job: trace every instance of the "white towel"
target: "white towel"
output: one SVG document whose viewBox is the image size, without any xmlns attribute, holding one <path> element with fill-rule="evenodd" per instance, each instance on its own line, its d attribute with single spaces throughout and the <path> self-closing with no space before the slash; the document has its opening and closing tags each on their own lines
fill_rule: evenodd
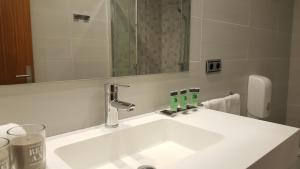
<svg viewBox="0 0 300 169">
<path fill-rule="evenodd" d="M 237 115 L 241 115 L 241 111 L 240 96 L 239 94 L 235 94 L 233 95 L 232 95 L 225 97 L 226 108 L 226 112 L 229 113 Z"/>
<path fill-rule="evenodd" d="M 224 98 L 215 99 L 207 101 L 202 103 L 205 108 L 218 111 L 229 113 L 237 115 L 240 115 L 240 95 L 238 94 L 233 94 L 235 95 L 231 95 Z"/>
<path fill-rule="evenodd" d="M 226 107 L 226 103 L 224 98 L 218 98 L 220 99 L 215 99 L 207 101 L 202 103 L 205 108 L 218 111 L 225 112 L 227 111 Z"/>
<path fill-rule="evenodd" d="M 0 125 L 0 137 L 5 138 L 7 137 L 7 131 L 12 128 L 16 126 L 17 126 L 19 125 L 12 123 L 8 123 L 10 124 Z"/>
</svg>

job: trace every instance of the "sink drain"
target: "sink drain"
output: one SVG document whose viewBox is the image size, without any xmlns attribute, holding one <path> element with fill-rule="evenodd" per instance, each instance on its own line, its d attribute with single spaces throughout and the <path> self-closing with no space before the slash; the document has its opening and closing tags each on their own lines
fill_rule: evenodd
<svg viewBox="0 0 300 169">
<path fill-rule="evenodd" d="M 153 166 L 148 165 L 144 165 L 137 168 L 138 169 L 157 169 Z"/>
</svg>

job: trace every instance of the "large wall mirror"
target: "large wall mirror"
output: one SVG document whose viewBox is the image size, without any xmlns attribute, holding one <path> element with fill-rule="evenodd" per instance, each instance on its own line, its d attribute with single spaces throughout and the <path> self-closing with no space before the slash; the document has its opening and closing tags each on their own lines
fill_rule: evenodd
<svg viewBox="0 0 300 169">
<path fill-rule="evenodd" d="M 0 85 L 70 80 L 81 79 L 101 78 L 125 76 L 189 71 L 190 8 L 191 4 L 190 0 L 21 0 L 0 0 Z"/>
</svg>

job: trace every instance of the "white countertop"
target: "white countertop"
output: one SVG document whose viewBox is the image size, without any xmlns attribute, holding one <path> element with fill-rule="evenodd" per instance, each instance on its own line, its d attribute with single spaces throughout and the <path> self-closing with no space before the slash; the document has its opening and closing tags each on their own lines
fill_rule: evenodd
<svg viewBox="0 0 300 169">
<path fill-rule="evenodd" d="M 115 129 L 107 129 L 102 125 L 86 129 L 51 137 L 47 139 L 47 163 L 48 169 L 71 169 L 68 165 L 55 154 L 55 150 L 63 146 L 78 142 L 138 125 L 163 119 L 171 119 L 177 121 L 220 134 L 224 137 L 220 142 L 179 162 L 170 168 L 174 169 L 233 169 L 260 168 L 264 166 L 269 166 L 267 161 L 263 164 L 261 159 L 272 160 L 273 165 L 277 165 L 279 169 L 281 164 L 277 164 L 274 160 L 278 162 L 277 158 L 290 158 L 289 156 L 282 153 L 283 152 L 292 153 L 285 148 L 295 149 L 297 153 L 297 148 L 299 133 L 299 129 L 277 124 L 257 120 L 201 108 L 199 110 L 187 115 L 179 115 L 174 118 L 169 117 L 156 112 L 143 115 L 123 120 L 120 121 L 120 127 Z M 290 159 L 286 159 L 288 164 Z"/>
</svg>

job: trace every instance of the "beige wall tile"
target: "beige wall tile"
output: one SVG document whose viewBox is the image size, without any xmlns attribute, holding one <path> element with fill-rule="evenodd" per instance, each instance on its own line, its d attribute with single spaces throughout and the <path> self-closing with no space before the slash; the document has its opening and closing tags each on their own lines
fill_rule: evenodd
<svg viewBox="0 0 300 169">
<path fill-rule="evenodd" d="M 289 89 L 289 97 L 288 104 L 297 105 L 299 105 L 300 107 L 300 88 L 299 90 L 300 83 L 298 79 L 298 82 L 291 82 L 290 80 Z"/>
<path fill-rule="evenodd" d="M 300 28 L 300 18 L 299 20 L 300 16 L 300 12 L 299 8 L 300 2 L 299 0 L 294 0 L 294 9 L 293 13 L 294 11 L 293 15 L 294 13 L 293 22 L 293 34 L 300 34 L 300 32 L 298 31 L 295 30 L 299 30 Z"/>
<path fill-rule="evenodd" d="M 34 58 L 34 63 L 35 77 L 35 81 L 38 83 L 45 81 L 47 81 L 47 72 L 46 61 L 44 60 L 39 60 L 37 57 L 35 60 Z"/>
<path fill-rule="evenodd" d="M 11 122 L 22 124 L 33 123 L 42 123 L 47 125 L 47 135 L 49 136 L 74 130 L 93 125 L 99 124 L 104 118 L 103 114 L 98 111 L 103 109 L 102 94 L 103 92 L 102 83 L 95 81 L 70 81 L 68 82 L 64 82 L 41 84 L 36 84 L 21 86 L 10 86 L 9 88 L 3 87 L 0 88 L 1 93 L 0 104 L 3 108 L 0 112 L 1 117 L 0 124 Z M 19 106 L 15 106 L 17 102 Z M 11 91 L 6 90 L 11 88 Z"/>
<path fill-rule="evenodd" d="M 64 37 L 65 38 L 69 38 L 71 35 L 71 31 L 70 33 L 71 27 L 72 17 L 70 16 L 64 16 L 57 13 L 49 12 L 45 11 L 43 12 L 35 10 L 32 10 L 31 13 L 32 29 L 32 33 L 33 37 L 42 37 L 55 38 L 59 37 L 60 38 Z"/>
<path fill-rule="evenodd" d="M 287 33 L 279 32 L 277 32 L 275 46 L 275 53 L 274 57 L 283 58 L 284 58 L 288 59 L 291 55 L 291 34 Z"/>
<path fill-rule="evenodd" d="M 108 31 L 107 22 L 103 21 L 100 21 L 92 20 L 89 22 L 72 22 L 72 36 L 73 38 L 88 39 L 100 40 L 107 39 L 108 37 Z"/>
<path fill-rule="evenodd" d="M 290 75 L 289 79 L 290 77 L 290 82 L 294 82 L 292 83 L 298 82 L 296 83 L 300 82 L 299 74 L 300 70 L 300 65 L 299 67 L 300 59 L 300 58 L 292 58 L 290 61 L 290 74 L 288 75 Z"/>
<path fill-rule="evenodd" d="M 96 40 L 78 39 L 72 39 L 72 50 L 71 54 L 73 58 L 82 59 L 92 59 L 96 61 L 106 61 L 106 63 L 108 63 L 109 57 L 106 56 L 108 56 L 108 52 L 107 47 L 108 41 L 105 40 L 107 39 L 101 40 Z"/>
<path fill-rule="evenodd" d="M 250 36 L 249 55 L 249 59 L 262 59 L 275 57 L 275 50 L 276 34 L 278 34 L 274 31 L 272 31 L 261 29 L 256 29 L 252 28 L 251 31 Z"/>
<path fill-rule="evenodd" d="M 289 66 L 289 60 L 287 59 L 255 59 L 253 60 L 249 60 L 249 74 L 257 74 L 265 76 L 271 79 L 275 84 L 279 83 L 280 84 L 285 84 L 287 87 L 288 82 Z"/>
<path fill-rule="evenodd" d="M 30 6 L 31 10 L 37 11 L 43 13 L 54 13 L 58 15 L 61 15 L 66 16 L 71 14 L 71 10 L 70 3 L 71 0 L 30 0 Z M 31 14 L 34 15 L 34 13 Z"/>
<path fill-rule="evenodd" d="M 110 68 L 109 70 L 110 65 L 108 65 L 106 61 L 101 61 L 93 59 L 75 59 L 73 65 L 74 63 L 74 75 L 76 79 L 88 79 L 102 77 L 109 77 L 110 73 Z"/>
<path fill-rule="evenodd" d="M 71 42 L 69 38 L 44 38 L 34 37 L 33 39 L 33 43 L 34 59 L 40 59 L 38 60 L 44 59 L 42 60 L 49 59 L 56 59 L 67 58 L 71 58 Z"/>
<path fill-rule="evenodd" d="M 294 0 L 278 0 L 278 14 L 277 12 L 278 20 L 278 27 L 279 31 L 283 32 L 290 33 L 292 32 L 293 14 Z"/>
<path fill-rule="evenodd" d="M 200 18 L 202 17 L 203 10 L 202 6 L 203 8 L 202 3 L 203 5 L 203 0 L 191 0 L 191 11 L 192 9 L 191 14 L 192 16 Z"/>
<path fill-rule="evenodd" d="M 279 1 L 277 0 L 252 0 L 251 3 L 251 16 L 250 21 L 251 25 L 257 28 L 259 28 L 277 30 L 278 10 L 278 5 Z"/>
<path fill-rule="evenodd" d="M 201 55 L 201 31 L 202 29 L 201 24 L 201 20 L 197 18 L 193 17 L 191 19 L 191 27 L 190 44 L 190 60 L 193 61 L 200 61 Z"/>
<path fill-rule="evenodd" d="M 277 120 L 280 120 L 282 124 L 283 123 L 285 122 L 286 114 L 286 104 L 282 104 L 282 103 L 286 103 L 287 99 L 288 99 L 288 95 L 287 90 L 288 92 L 288 87 L 287 85 L 275 84 L 273 85 L 272 94 L 272 110 L 276 111 L 277 110 L 278 112 L 273 114 L 276 116 L 276 114 L 282 118 L 277 118 Z M 278 111 L 279 110 L 281 111 Z"/>
<path fill-rule="evenodd" d="M 204 20 L 203 23 L 202 54 L 202 58 L 209 58 L 214 59 L 218 58 L 225 59 L 243 59 L 247 58 L 248 44 L 249 33 L 249 29 L 246 27 L 230 24 L 208 20 Z"/>
<path fill-rule="evenodd" d="M 289 113 L 287 115 L 287 124 L 295 127 L 299 127 L 300 125 L 300 106 L 290 105 L 288 105 L 288 111 Z"/>
<path fill-rule="evenodd" d="M 250 0 L 222 0 L 203 0 L 204 2 L 204 14 L 203 14 L 205 19 L 210 19 L 224 21 L 238 24 L 247 25 L 249 24 L 250 4 Z"/>
<path fill-rule="evenodd" d="M 300 58 L 300 47 L 299 49 L 300 43 L 300 34 L 298 35 L 293 35 L 292 40 L 292 42 L 291 47 L 292 45 L 291 54 L 291 58 Z"/>
<path fill-rule="evenodd" d="M 92 20 L 102 20 L 106 21 L 107 19 L 107 0 L 71 0 L 70 4 L 72 12 L 81 14 L 90 15 Z"/>
<path fill-rule="evenodd" d="M 49 81 L 59 81 L 66 80 L 64 79 L 70 80 L 74 79 L 74 67 L 73 60 L 71 59 L 67 59 L 49 60 L 47 58 L 46 65 L 46 72 L 47 72 L 46 76 Z"/>
</svg>

